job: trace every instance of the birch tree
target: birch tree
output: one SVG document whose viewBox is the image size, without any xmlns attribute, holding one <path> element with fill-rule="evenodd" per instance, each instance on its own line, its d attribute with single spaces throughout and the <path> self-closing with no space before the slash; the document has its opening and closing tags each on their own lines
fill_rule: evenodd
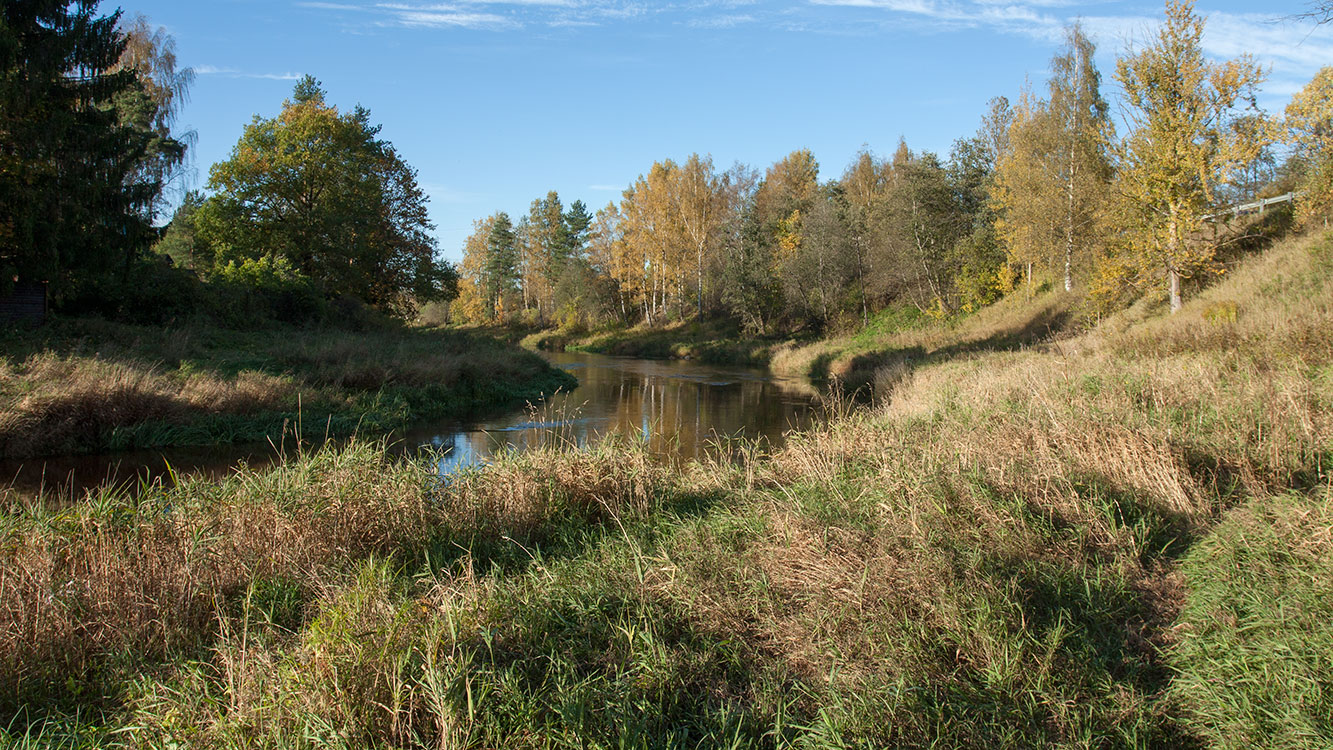
<svg viewBox="0 0 1333 750">
<path fill-rule="evenodd" d="M 1064 49 L 1052 59 L 1048 100 L 1038 101 L 1026 94 L 1012 125 L 1009 152 L 1000 161 L 994 198 L 1002 218 L 997 223 L 998 234 L 1010 257 L 1023 263 L 1046 257 L 1060 257 L 1065 290 L 1073 290 L 1076 266 L 1085 266 L 1098 236 L 1099 212 L 1107 200 L 1111 175 L 1109 152 L 1113 131 L 1108 107 L 1100 92 L 1100 75 L 1094 63 L 1095 46 L 1077 24 L 1067 29 Z"/>
<path fill-rule="evenodd" d="M 870 248 L 881 228 L 877 220 L 881 212 L 880 208 L 886 199 L 888 182 L 887 166 L 875 158 L 867 148 L 858 153 L 841 178 L 844 199 L 848 207 L 848 227 L 850 231 L 850 243 L 854 258 L 854 274 L 858 288 L 863 326 L 869 323 L 869 304 L 866 280 Z"/>
<path fill-rule="evenodd" d="M 1157 268 L 1167 276 L 1171 312 L 1182 307 L 1181 281 L 1213 265 L 1215 247 L 1195 237 L 1212 205 L 1217 188 L 1226 182 L 1236 168 L 1253 160 L 1264 144 L 1261 130 L 1232 128 L 1230 123 L 1246 109 L 1256 110 L 1255 91 L 1264 78 L 1263 69 L 1247 56 L 1220 63 L 1204 59 L 1201 43 L 1205 20 L 1195 13 L 1192 0 L 1167 0 L 1165 21 L 1148 47 L 1118 61 L 1116 78 L 1124 89 L 1125 112 L 1131 128 L 1123 146 L 1120 187 L 1133 232 L 1129 238 L 1133 253 L 1145 273 Z"/>
<path fill-rule="evenodd" d="M 704 280 L 706 257 L 712 254 L 725 221 L 727 209 L 723 178 L 715 172 L 711 156 L 702 157 L 693 153 L 674 175 L 674 203 L 680 229 L 694 255 L 693 262 L 696 286 L 696 305 L 698 318 L 703 318 Z"/>
</svg>

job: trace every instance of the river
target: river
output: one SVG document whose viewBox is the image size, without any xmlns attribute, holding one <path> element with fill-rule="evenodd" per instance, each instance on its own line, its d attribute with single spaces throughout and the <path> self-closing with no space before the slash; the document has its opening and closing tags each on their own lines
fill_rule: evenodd
<svg viewBox="0 0 1333 750">
<path fill-rule="evenodd" d="M 647 360 L 568 352 L 544 354 L 553 365 L 569 370 L 579 379 L 579 386 L 539 404 L 482 420 L 423 425 L 394 436 L 396 450 L 413 453 L 427 446 L 441 473 L 487 460 L 506 449 L 524 450 L 552 443 L 584 445 L 614 431 L 646 440 L 651 451 L 665 460 L 678 461 L 703 457 L 722 438 L 766 439 L 771 445 L 780 445 L 787 431 L 806 427 L 815 419 L 817 391 L 806 381 L 779 378 L 763 370 L 705 365 L 693 362 Z M 273 464 L 279 455 L 271 445 L 163 449 L 109 454 L 0 461 L 0 483 L 14 494 L 29 498 L 42 491 L 65 497 L 80 496 L 89 488 L 108 483 L 130 485 L 174 472 L 220 476 L 244 465 L 259 468 Z"/>
</svg>

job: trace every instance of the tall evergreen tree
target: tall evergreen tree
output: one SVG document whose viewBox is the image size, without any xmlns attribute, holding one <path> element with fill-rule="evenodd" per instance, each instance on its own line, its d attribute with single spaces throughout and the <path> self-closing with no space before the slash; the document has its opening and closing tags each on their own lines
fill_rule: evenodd
<svg viewBox="0 0 1333 750">
<path fill-rule="evenodd" d="M 583 256 L 587 249 L 589 234 L 594 218 L 588 211 L 585 203 L 581 200 L 575 200 L 564 214 L 564 241 L 566 256 L 578 258 Z"/>
<path fill-rule="evenodd" d="M 487 243 L 487 255 L 482 267 L 482 296 L 485 313 L 491 321 L 509 311 L 505 307 L 506 297 L 516 289 L 519 277 L 518 267 L 519 261 L 518 240 L 511 220 L 507 213 L 501 212 L 494 216 Z"/>
<path fill-rule="evenodd" d="M 7 284 L 13 276 L 54 281 L 57 292 L 115 273 L 127 273 L 131 263 L 157 236 L 150 220 L 152 206 L 162 187 L 158 175 L 141 169 L 150 148 L 151 133 L 128 125 L 116 103 L 142 89 L 135 70 L 117 66 L 126 48 L 126 39 L 116 31 L 119 13 L 97 16 L 96 1 L 33 0 L 0 4 L 0 281 Z"/>
</svg>

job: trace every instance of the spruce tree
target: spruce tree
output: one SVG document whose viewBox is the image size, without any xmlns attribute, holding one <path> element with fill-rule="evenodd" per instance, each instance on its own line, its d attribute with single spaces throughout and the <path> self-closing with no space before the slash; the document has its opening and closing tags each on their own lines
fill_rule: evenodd
<svg viewBox="0 0 1333 750">
<path fill-rule="evenodd" d="M 518 252 L 517 241 L 512 222 L 507 213 L 502 212 L 496 215 L 488 241 L 487 256 L 482 269 L 482 295 L 486 316 L 493 321 L 502 310 L 505 295 L 513 289 L 518 276 Z"/>
<path fill-rule="evenodd" d="M 131 263 L 157 236 L 151 222 L 151 207 L 161 188 L 160 178 L 140 168 L 150 147 L 151 134 L 126 123 L 116 108 L 117 101 L 141 86 L 134 69 L 116 66 L 125 49 L 125 38 L 116 32 L 119 13 L 98 17 L 95 0 L 36 0 L 28 2 L 7 2 L 0 6 L 0 280 L 7 284 L 13 277 L 52 281 L 58 294 L 116 273 L 127 273 Z"/>
<path fill-rule="evenodd" d="M 566 256 L 570 258 L 581 258 L 584 254 L 588 240 L 589 230 L 593 221 L 593 216 L 589 213 L 583 201 L 575 200 L 564 214 L 564 241 Z"/>
</svg>

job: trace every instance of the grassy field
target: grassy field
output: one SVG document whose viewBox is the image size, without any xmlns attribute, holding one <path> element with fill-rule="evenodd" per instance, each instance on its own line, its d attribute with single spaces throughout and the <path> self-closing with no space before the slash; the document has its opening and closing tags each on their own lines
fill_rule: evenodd
<svg viewBox="0 0 1333 750">
<path fill-rule="evenodd" d="M 1327 748 L 1333 743 L 1333 237 L 1288 240 L 1168 316 L 1148 301 L 1077 336 L 991 347 L 1066 303 L 1057 298 L 1017 301 L 965 327 L 910 333 L 926 356 L 880 364 L 878 406 L 846 410 L 767 457 L 736 443 L 733 455 L 675 472 L 653 464 L 639 442 L 608 442 L 586 452 L 529 452 L 444 480 L 372 443 L 296 456 L 275 470 L 126 496 L 102 493 L 71 509 L 11 514 L 0 533 L 0 722 L 12 747 L 848 748 L 852 747 Z"/>
<path fill-rule="evenodd" d="M 35 331 L 0 333 L 0 454 L 21 457 L 175 445 L 202 445 L 275 439 L 301 424 L 309 436 L 383 432 L 426 419 L 464 415 L 480 409 L 516 403 L 574 384 L 572 377 L 545 364 L 539 357 L 479 334 L 423 328 L 386 327 L 366 332 L 286 329 L 248 333 L 204 328 L 165 329 L 121 325 L 93 319 L 57 320 Z"/>
</svg>

